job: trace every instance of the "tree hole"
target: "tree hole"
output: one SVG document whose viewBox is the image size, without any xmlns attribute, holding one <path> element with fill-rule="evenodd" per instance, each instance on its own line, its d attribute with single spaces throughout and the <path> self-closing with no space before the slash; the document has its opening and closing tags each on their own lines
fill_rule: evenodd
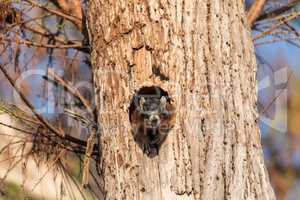
<svg viewBox="0 0 300 200">
<path fill-rule="evenodd" d="M 151 86 L 149 87 L 144 87 L 140 88 L 132 98 L 129 109 L 129 117 L 131 125 L 133 135 L 135 140 L 145 154 L 146 154 L 150 157 L 157 155 L 160 147 L 166 138 L 169 132 L 174 126 L 175 108 L 171 101 L 168 92 L 157 86 Z"/>
</svg>

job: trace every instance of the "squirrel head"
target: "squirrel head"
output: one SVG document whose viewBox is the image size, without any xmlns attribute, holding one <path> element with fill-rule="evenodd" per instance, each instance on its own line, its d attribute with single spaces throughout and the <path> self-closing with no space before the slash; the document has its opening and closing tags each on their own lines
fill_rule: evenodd
<svg viewBox="0 0 300 200">
<path fill-rule="evenodd" d="M 149 97 L 141 96 L 139 99 L 138 106 L 139 112 L 140 112 L 146 127 L 149 128 L 156 128 L 160 126 L 162 114 L 163 115 L 167 114 L 168 111 L 166 110 L 167 98 L 164 96 L 160 97 Z"/>
</svg>

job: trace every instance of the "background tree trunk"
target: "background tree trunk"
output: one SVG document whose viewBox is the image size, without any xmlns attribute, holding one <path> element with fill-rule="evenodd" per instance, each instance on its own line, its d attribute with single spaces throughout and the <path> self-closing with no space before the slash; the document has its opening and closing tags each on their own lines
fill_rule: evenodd
<svg viewBox="0 0 300 200">
<path fill-rule="evenodd" d="M 107 199 L 156 199 L 206 199 L 275 199 L 264 164 L 257 119 L 256 100 L 256 65 L 252 43 L 244 12 L 244 1 L 219 0 L 175 1 L 106 1 L 94 0 L 89 3 L 89 22 L 92 47 L 92 62 L 96 92 L 96 100 L 99 113 L 99 122 L 102 126 L 102 166 Z M 158 85 L 168 92 L 176 102 L 177 114 L 176 125 L 162 146 L 158 156 L 151 158 L 147 157 L 133 140 L 129 119 L 128 108 L 135 91 L 143 86 Z"/>
</svg>

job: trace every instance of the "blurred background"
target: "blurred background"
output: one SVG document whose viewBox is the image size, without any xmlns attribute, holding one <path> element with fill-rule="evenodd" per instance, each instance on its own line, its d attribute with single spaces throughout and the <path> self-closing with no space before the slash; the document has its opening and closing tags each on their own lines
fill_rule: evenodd
<svg viewBox="0 0 300 200">
<path fill-rule="evenodd" d="M 265 2 L 262 13 L 271 13 L 275 10 L 283 10 L 288 4 L 292 5 L 288 12 L 280 14 L 276 13 L 267 20 L 257 21 L 252 25 L 252 35 L 254 42 L 258 68 L 257 76 L 258 90 L 258 108 L 260 116 L 260 126 L 262 142 L 265 160 L 274 190 L 278 199 L 287 200 L 293 200 L 300 199 L 300 78 L 300 43 L 299 39 L 300 23 L 299 13 L 300 9 L 300 1 L 270 1 Z M 252 5 L 253 1 L 246 1 L 246 7 L 248 8 Z M 292 20 L 285 20 L 292 17 Z M 266 29 L 271 31 L 266 33 Z"/>
<path fill-rule="evenodd" d="M 88 36 L 83 21 L 86 10 L 86 1 L 72 0 L 0 0 L 0 64 L 8 70 L 9 75 L 21 89 L 21 93 L 30 101 L 41 116 L 50 121 L 59 125 L 62 130 L 69 133 L 80 140 L 87 140 L 88 123 L 93 121 L 93 114 L 87 111 L 84 101 L 88 102 L 89 107 L 92 111 L 94 106 L 91 68 L 89 58 Z M 252 23 L 250 23 L 257 61 L 258 106 L 260 119 L 260 128 L 265 160 L 277 198 L 281 200 L 293 200 L 300 199 L 300 40 L 300 0 L 266 0 L 256 16 Z M 82 154 L 75 153 L 83 150 L 75 145 L 76 152 L 72 153 L 68 152 L 54 144 L 52 149 L 47 149 L 52 140 L 43 141 L 36 135 L 37 144 L 46 144 L 45 146 L 37 145 L 33 153 L 26 150 L 30 148 L 25 141 L 29 138 L 21 137 L 20 131 L 25 130 L 32 134 L 39 134 L 31 131 L 39 129 L 40 124 L 29 123 L 27 117 L 35 115 L 22 100 L 4 74 L 0 72 L 0 134 L 2 139 L 0 143 L 0 200 L 19 199 L 71 199 L 79 196 L 85 199 L 97 199 L 97 193 L 93 188 L 93 183 L 88 193 L 80 191 L 80 183 L 84 167 L 80 165 L 83 158 Z M 52 158 L 46 163 L 42 162 L 38 157 L 42 153 Z M 245 8 L 249 12 L 255 1 L 245 0 Z M 53 165 L 62 157 L 67 158 L 60 162 L 58 167 Z M 72 88 L 66 89 L 69 85 L 77 90 L 72 92 Z M 33 155 L 34 159 L 30 160 L 27 155 Z M 63 169 L 68 169 L 69 174 L 65 174 Z M 55 151 L 54 157 L 49 155 Z M 54 184 L 58 187 L 48 187 Z"/>
</svg>

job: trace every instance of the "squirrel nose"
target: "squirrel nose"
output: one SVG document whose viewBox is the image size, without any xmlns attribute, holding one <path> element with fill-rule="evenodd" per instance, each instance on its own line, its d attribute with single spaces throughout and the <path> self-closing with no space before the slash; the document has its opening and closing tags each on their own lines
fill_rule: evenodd
<svg viewBox="0 0 300 200">
<path fill-rule="evenodd" d="M 149 119 L 150 121 L 152 126 L 157 127 L 159 125 L 160 121 L 159 116 L 157 115 L 151 115 Z"/>
</svg>

